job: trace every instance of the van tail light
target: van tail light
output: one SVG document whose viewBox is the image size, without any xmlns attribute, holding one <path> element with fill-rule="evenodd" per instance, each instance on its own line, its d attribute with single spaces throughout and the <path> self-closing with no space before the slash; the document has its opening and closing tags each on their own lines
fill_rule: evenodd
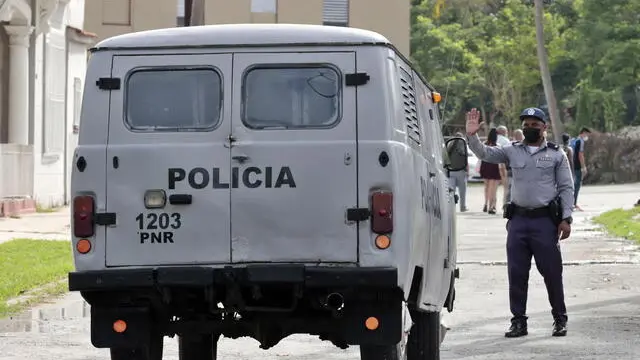
<svg viewBox="0 0 640 360">
<path fill-rule="evenodd" d="M 74 236 L 84 238 L 94 236 L 94 219 L 95 205 L 93 196 L 83 195 L 75 197 L 73 202 Z"/>
<path fill-rule="evenodd" d="M 393 193 L 386 191 L 377 191 L 372 194 L 371 203 L 372 211 L 371 228 L 374 233 L 381 234 L 387 234 L 393 232 Z"/>
</svg>

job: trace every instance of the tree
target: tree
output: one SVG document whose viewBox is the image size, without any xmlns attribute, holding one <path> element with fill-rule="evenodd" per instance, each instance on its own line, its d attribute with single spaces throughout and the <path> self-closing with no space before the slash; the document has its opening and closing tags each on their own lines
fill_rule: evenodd
<svg viewBox="0 0 640 360">
<path fill-rule="evenodd" d="M 557 144 L 562 144 L 562 134 L 564 131 L 564 127 L 560 120 L 560 118 L 548 64 L 547 52 L 546 52 L 544 35 L 543 14 L 544 13 L 542 0 L 534 0 L 535 17 L 536 27 L 536 37 L 538 58 L 544 91 L 552 126 L 554 138 Z"/>
</svg>

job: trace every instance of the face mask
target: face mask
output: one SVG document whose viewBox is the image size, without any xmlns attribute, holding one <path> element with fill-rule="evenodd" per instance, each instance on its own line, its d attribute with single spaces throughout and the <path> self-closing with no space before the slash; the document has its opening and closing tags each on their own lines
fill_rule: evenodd
<svg viewBox="0 0 640 360">
<path fill-rule="evenodd" d="M 538 141 L 541 137 L 540 131 L 539 129 L 531 128 L 524 128 L 523 131 L 524 139 L 525 139 L 527 143 L 534 143 Z"/>
<path fill-rule="evenodd" d="M 583 139 L 584 141 L 588 141 L 589 137 L 588 136 L 584 136 Z"/>
</svg>

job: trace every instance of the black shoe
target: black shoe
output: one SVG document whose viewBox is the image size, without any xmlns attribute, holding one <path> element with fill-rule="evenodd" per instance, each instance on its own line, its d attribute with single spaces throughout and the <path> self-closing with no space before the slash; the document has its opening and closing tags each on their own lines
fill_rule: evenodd
<svg viewBox="0 0 640 360">
<path fill-rule="evenodd" d="M 567 325 L 566 321 L 558 321 L 558 320 L 554 322 L 552 336 L 558 337 L 562 336 L 566 336 L 567 332 Z"/>
<path fill-rule="evenodd" d="M 505 334 L 505 337 L 510 338 L 515 338 L 524 336 L 528 334 L 526 321 L 520 320 L 513 320 L 509 329 Z"/>
<path fill-rule="evenodd" d="M 487 212 L 487 205 L 484 205 L 483 210 L 483 212 Z"/>
</svg>

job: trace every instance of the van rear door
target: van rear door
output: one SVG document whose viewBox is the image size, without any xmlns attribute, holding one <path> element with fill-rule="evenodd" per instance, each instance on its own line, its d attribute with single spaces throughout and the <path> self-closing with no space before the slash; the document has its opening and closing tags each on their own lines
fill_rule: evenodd
<svg viewBox="0 0 640 360">
<path fill-rule="evenodd" d="M 346 223 L 346 210 L 357 206 L 357 151 L 356 92 L 355 87 L 345 85 L 345 75 L 356 72 L 355 53 L 351 52 L 234 53 L 232 134 L 234 138 L 231 149 L 231 161 L 233 182 L 231 192 L 231 221 L 232 261 L 236 263 L 253 262 L 358 262 L 357 225 Z"/>
<path fill-rule="evenodd" d="M 230 234 L 229 183 L 230 154 L 227 141 L 230 127 L 230 98 L 223 95 L 231 93 L 232 54 L 173 55 L 172 54 L 113 56 L 112 80 L 121 79 L 120 89 L 111 93 L 106 167 L 107 181 L 107 211 L 116 215 L 116 224 L 107 228 L 106 266 L 129 266 L 226 263 L 230 261 Z M 165 193 L 166 201 L 157 195 Z"/>
</svg>

